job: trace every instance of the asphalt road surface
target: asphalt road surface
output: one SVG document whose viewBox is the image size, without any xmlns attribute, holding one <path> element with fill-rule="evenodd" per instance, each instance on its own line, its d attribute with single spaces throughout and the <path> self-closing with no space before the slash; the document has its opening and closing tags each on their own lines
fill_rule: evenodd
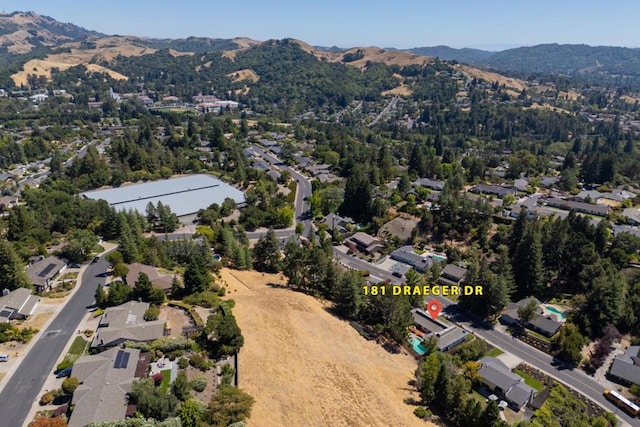
<svg viewBox="0 0 640 427">
<path fill-rule="evenodd" d="M 0 425 L 8 427 L 18 427 L 22 426 L 34 402 L 39 398 L 39 394 L 48 376 L 52 374 L 57 361 L 70 338 L 77 330 L 79 325 L 87 312 L 87 307 L 93 304 L 95 292 L 98 284 L 105 284 L 105 278 L 96 276 L 107 271 L 108 264 L 102 256 L 100 261 L 87 267 L 84 273 L 80 287 L 27 354 L 18 368 L 0 394 Z"/>
<path fill-rule="evenodd" d="M 592 378 L 577 369 L 565 369 L 562 363 L 558 364 L 553 357 L 532 347 L 531 346 L 500 331 L 493 329 L 481 322 L 475 322 L 458 309 L 452 301 L 440 296 L 431 297 L 441 302 L 444 313 L 448 313 L 458 324 L 473 332 L 493 345 L 512 354 L 521 359 L 526 363 L 558 380 L 562 383 L 576 390 L 615 414 L 620 419 L 633 426 L 640 426 L 640 421 L 631 417 L 607 400 L 603 394 L 604 388 Z"/>
</svg>

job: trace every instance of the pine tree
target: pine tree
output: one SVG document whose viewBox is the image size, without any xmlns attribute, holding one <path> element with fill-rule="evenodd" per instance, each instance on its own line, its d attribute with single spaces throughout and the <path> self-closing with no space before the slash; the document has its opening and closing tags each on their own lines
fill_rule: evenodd
<svg viewBox="0 0 640 427">
<path fill-rule="evenodd" d="M 333 297 L 335 304 L 336 313 L 346 318 L 353 318 L 357 313 L 359 306 L 359 295 L 361 295 L 361 287 L 363 284 L 362 277 L 358 272 L 352 271 L 347 271 L 340 274 L 335 286 Z"/>
<path fill-rule="evenodd" d="M 360 165 L 355 165 L 348 178 L 345 186 L 344 201 L 340 210 L 343 214 L 352 218 L 357 221 L 365 221 L 371 218 L 371 208 L 373 191 L 370 180 L 365 171 L 364 167 Z"/>
<path fill-rule="evenodd" d="M 0 290 L 8 289 L 13 290 L 21 287 L 28 288 L 32 287 L 28 279 L 21 261 L 13 246 L 10 242 L 4 240 L 0 240 Z"/>
<path fill-rule="evenodd" d="M 205 254 L 201 251 L 197 251 L 190 259 L 186 267 L 184 274 L 184 292 L 188 295 L 209 290 L 213 280 L 209 270 L 209 268 Z"/>
<path fill-rule="evenodd" d="M 269 228 L 266 235 L 260 237 L 253 250 L 254 268 L 258 271 L 272 273 L 276 273 L 282 268 L 281 263 L 280 245 L 273 229 Z"/>
<path fill-rule="evenodd" d="M 528 212 L 526 208 L 527 207 L 523 207 L 518 216 L 516 221 L 513 226 L 511 230 L 511 234 L 509 240 L 509 254 L 513 257 L 515 253 L 517 248 L 521 241 L 528 227 Z"/>
<path fill-rule="evenodd" d="M 103 285 L 98 285 L 98 286 L 94 295 L 96 305 L 101 308 L 105 308 L 107 303 L 107 295 L 104 289 Z"/>
<path fill-rule="evenodd" d="M 133 296 L 135 299 L 139 299 L 145 302 L 149 302 L 151 299 L 153 288 L 153 286 L 151 281 L 147 274 L 140 272 L 134 286 L 133 291 Z"/>
<path fill-rule="evenodd" d="M 543 292 L 544 280 L 542 258 L 542 249 L 540 232 L 537 227 L 532 227 L 525 232 L 517 248 L 513 258 L 513 269 L 517 292 L 519 296 L 524 297 L 532 295 L 539 295 Z"/>
<path fill-rule="evenodd" d="M 128 221 L 126 215 L 122 214 L 119 215 L 120 221 L 120 227 L 119 250 L 122 254 L 124 262 L 128 263 L 135 262 L 139 255 L 137 244 L 134 236 L 131 229 Z"/>
</svg>

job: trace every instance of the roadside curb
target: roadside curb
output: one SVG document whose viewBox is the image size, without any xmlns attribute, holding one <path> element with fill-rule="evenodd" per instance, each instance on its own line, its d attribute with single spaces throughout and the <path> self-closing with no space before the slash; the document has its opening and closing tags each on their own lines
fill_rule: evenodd
<svg viewBox="0 0 640 427">
<path fill-rule="evenodd" d="M 41 406 L 39 402 L 40 397 L 46 392 L 59 388 L 51 385 L 55 382 L 60 382 L 64 380 L 50 376 L 56 371 L 55 366 L 54 369 L 47 378 L 36 399 L 32 404 L 31 408 L 22 427 L 27 427 L 33 420 L 39 410 L 47 410 L 46 406 Z M 62 361 L 68 352 L 73 343 L 78 336 L 80 336 L 86 339 L 85 335 L 82 332 L 82 326 L 87 322 L 87 318 L 92 314 L 89 312 L 82 321 L 79 326 L 80 330 L 72 335 L 61 352 L 56 362 L 56 365 Z"/>
<path fill-rule="evenodd" d="M 2 392 L 6 385 L 21 365 L 24 358 L 31 350 L 35 344 L 49 327 L 52 322 L 56 319 L 58 315 L 72 298 L 81 286 L 83 275 L 88 265 L 83 265 L 78 273 L 76 280 L 76 284 L 69 294 L 64 299 L 58 308 L 56 308 L 52 315 L 42 327 L 38 333 L 32 337 L 32 338 L 22 351 L 19 361 L 11 367 L 0 383 L 0 393 Z"/>
</svg>

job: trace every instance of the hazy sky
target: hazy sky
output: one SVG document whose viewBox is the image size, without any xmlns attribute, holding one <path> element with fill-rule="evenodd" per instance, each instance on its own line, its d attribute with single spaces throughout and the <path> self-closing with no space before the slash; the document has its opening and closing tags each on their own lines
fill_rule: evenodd
<svg viewBox="0 0 640 427">
<path fill-rule="evenodd" d="M 632 0 L 406 0 L 385 1 L 379 0 L 326 0 L 322 1 L 300 0 L 246 0 L 240 1 L 198 0 L 0 0 L 0 5 L 5 12 L 31 11 L 108 34 L 177 38 L 191 36 L 203 36 L 215 38 L 249 37 L 259 40 L 290 37 L 301 39 L 314 45 L 349 47 L 358 46 L 372 46 L 404 48 L 445 44 L 454 47 L 473 47 L 491 50 L 545 43 L 583 43 L 591 45 L 607 45 L 640 47 L 640 1 Z"/>
</svg>

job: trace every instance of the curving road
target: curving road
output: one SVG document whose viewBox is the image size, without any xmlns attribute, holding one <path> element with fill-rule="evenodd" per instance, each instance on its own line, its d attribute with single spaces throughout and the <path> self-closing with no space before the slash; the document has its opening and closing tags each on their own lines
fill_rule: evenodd
<svg viewBox="0 0 640 427">
<path fill-rule="evenodd" d="M 34 402 L 39 399 L 39 394 L 48 376 L 52 374 L 57 361 L 69 340 L 74 334 L 87 312 L 87 307 L 94 303 L 94 296 L 98 283 L 104 284 L 106 279 L 101 277 L 95 277 L 107 270 L 108 264 L 102 255 L 100 262 L 88 265 L 82 277 L 80 287 L 62 309 L 26 355 L 0 394 L 0 425 L 10 427 L 22 426 Z"/>
<path fill-rule="evenodd" d="M 633 426 L 640 426 L 640 421 L 633 419 L 606 399 L 603 394 L 604 388 L 592 378 L 577 369 L 565 369 L 554 361 L 553 357 L 525 343 L 491 327 L 488 323 L 474 321 L 459 309 L 455 303 L 442 296 L 434 296 L 429 298 L 437 299 L 442 305 L 444 312 L 449 314 L 456 323 L 484 339 L 492 345 L 512 354 L 539 370 L 554 378 L 565 385 L 572 388 L 609 411 L 613 412 L 622 421 Z"/>
<path fill-rule="evenodd" d="M 311 183 L 306 177 L 296 170 L 286 165 L 274 155 L 255 145 L 252 145 L 247 149 L 254 154 L 261 157 L 268 162 L 275 168 L 281 171 L 288 171 L 292 177 L 297 181 L 297 191 L 294 205 L 295 211 L 295 216 L 294 223 L 299 222 L 303 224 L 302 236 L 309 236 L 312 229 L 312 222 L 310 217 L 306 218 L 305 214 L 310 208 L 307 199 L 312 193 L 312 187 Z M 296 233 L 294 227 L 282 230 L 275 230 L 277 238 L 286 238 Z M 262 236 L 266 232 L 247 232 L 249 239 L 257 239 Z"/>
</svg>

